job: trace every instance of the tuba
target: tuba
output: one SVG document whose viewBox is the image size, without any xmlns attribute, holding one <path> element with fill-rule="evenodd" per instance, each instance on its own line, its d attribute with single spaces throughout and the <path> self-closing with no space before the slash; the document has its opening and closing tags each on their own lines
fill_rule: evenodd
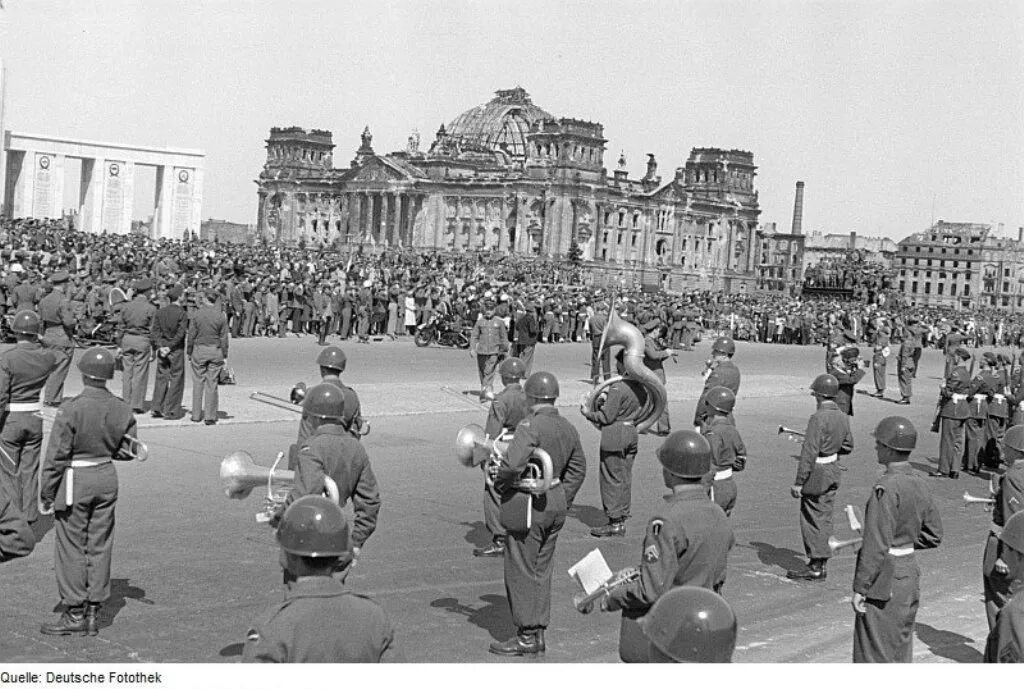
<svg viewBox="0 0 1024 689">
<path fill-rule="evenodd" d="M 256 515 L 257 522 L 268 522 L 277 504 L 283 504 L 295 479 L 295 472 L 291 470 L 278 470 L 277 466 L 284 457 L 284 453 L 279 453 L 273 465 L 269 468 L 255 464 L 251 455 L 243 451 L 235 451 L 222 460 L 220 468 L 220 476 L 226 497 L 233 499 L 243 499 L 249 496 L 253 489 L 263 485 L 267 487 L 267 505 L 264 511 Z M 333 501 L 341 505 L 340 492 L 336 483 L 331 477 L 325 476 L 325 493 Z M 276 480 L 281 486 L 275 489 L 274 484 Z"/>
<path fill-rule="evenodd" d="M 624 321 L 613 308 L 602 336 L 601 350 L 618 344 L 625 348 L 624 358 L 625 376 L 612 377 L 595 386 L 583 403 L 583 407 L 588 410 L 593 409 L 606 394 L 610 385 L 625 379 L 635 380 L 645 388 L 647 395 L 636 418 L 632 420 L 638 432 L 644 432 L 654 425 L 663 412 L 667 402 L 667 390 L 651 369 L 645 366 L 643 362 L 645 345 L 643 336 L 637 327 Z"/>
</svg>

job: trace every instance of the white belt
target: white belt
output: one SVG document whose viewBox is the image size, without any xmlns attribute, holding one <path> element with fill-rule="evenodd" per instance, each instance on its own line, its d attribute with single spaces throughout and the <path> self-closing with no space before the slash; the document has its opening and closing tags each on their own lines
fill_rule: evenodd
<svg viewBox="0 0 1024 689">
<path fill-rule="evenodd" d="M 993 395 L 993 399 L 996 401 L 1001 403 L 1005 401 L 1006 398 L 1004 394 L 996 393 L 994 394 Z"/>
<path fill-rule="evenodd" d="M 9 403 L 7 406 L 7 412 L 34 412 L 39 411 L 43 408 L 41 402 L 25 402 L 21 403 Z"/>
<path fill-rule="evenodd" d="M 1017 406 L 1021 411 L 1024 411 L 1024 400 L 1023 400 L 1019 402 Z"/>
<path fill-rule="evenodd" d="M 80 459 L 76 460 L 72 460 L 71 465 L 72 468 L 84 468 L 97 466 L 110 463 L 112 459 Z"/>
<path fill-rule="evenodd" d="M 987 396 L 983 394 L 974 394 L 973 399 L 977 402 L 985 401 L 987 398 Z"/>
<path fill-rule="evenodd" d="M 819 457 L 815 459 L 816 464 L 829 464 L 837 461 L 838 455 L 833 453 L 832 455 Z"/>
<path fill-rule="evenodd" d="M 962 402 L 967 400 L 968 396 L 963 394 L 951 394 L 951 398 L 954 403 Z"/>
<path fill-rule="evenodd" d="M 897 557 L 910 555 L 914 553 L 914 548 L 911 544 L 911 546 L 897 547 L 891 547 L 888 549 L 888 553 L 893 556 Z"/>
<path fill-rule="evenodd" d="M 732 477 L 733 473 L 733 469 L 731 468 L 722 470 L 715 472 L 714 480 L 723 480 Z"/>
</svg>

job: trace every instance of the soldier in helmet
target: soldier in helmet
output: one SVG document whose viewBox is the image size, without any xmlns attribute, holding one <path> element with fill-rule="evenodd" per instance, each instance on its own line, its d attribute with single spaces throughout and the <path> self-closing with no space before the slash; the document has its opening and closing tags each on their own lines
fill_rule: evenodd
<svg viewBox="0 0 1024 689">
<path fill-rule="evenodd" d="M 966 473 L 977 474 L 986 457 L 989 437 L 989 401 L 992 394 L 1001 389 L 1001 382 L 994 370 L 997 364 L 996 356 L 990 352 L 984 352 L 981 361 L 981 369 L 971 381 L 968 403 L 969 415 L 964 427 L 965 435 L 965 451 L 962 468 Z"/>
<path fill-rule="evenodd" d="M 959 349 L 956 353 L 959 364 L 951 369 L 944 385 L 940 391 L 939 411 L 938 418 L 941 424 L 939 463 L 937 471 L 929 473 L 934 477 L 948 477 L 955 480 L 959 477 L 958 466 L 963 461 L 964 453 L 965 425 L 971 414 L 967 400 L 973 392 L 968 370 L 961 363 L 971 357 L 965 349 Z"/>
<path fill-rule="evenodd" d="M 713 342 L 711 359 L 706 362 L 704 389 L 697 403 L 693 423 L 694 427 L 698 430 L 702 427 L 707 414 L 707 410 L 704 401 L 707 394 L 714 387 L 721 386 L 730 389 L 736 397 L 740 386 L 740 371 L 732 360 L 736 350 L 735 343 L 732 338 L 723 336 L 718 338 Z"/>
<path fill-rule="evenodd" d="M 356 392 L 341 381 L 341 374 L 346 368 L 347 358 L 343 350 L 336 346 L 328 346 L 321 351 L 316 360 L 322 378 L 321 383 L 329 383 L 345 392 L 345 410 L 343 425 L 358 438 L 363 424 L 360 401 Z M 311 419 L 303 414 L 295 447 L 301 447 L 312 432 L 313 428 Z M 301 404 L 306 394 L 306 387 L 304 383 L 299 383 L 292 389 L 290 397 L 294 403 Z M 291 452 L 289 459 L 289 469 L 295 469 L 296 454 Z"/>
<path fill-rule="evenodd" d="M 41 480 L 40 499 L 44 512 L 55 511 L 55 567 L 58 589 L 65 610 L 57 622 L 42 625 L 41 632 L 48 635 L 98 634 L 97 611 L 110 594 L 110 575 L 118 481 L 112 460 L 132 459 L 122 451 L 127 437 L 136 437 L 136 423 L 130 406 L 107 390 L 106 384 L 114 375 L 114 355 L 103 347 L 93 347 L 84 353 L 78 364 L 84 389 L 80 395 L 62 404 L 58 410 L 49 439 Z"/>
<path fill-rule="evenodd" d="M 637 641 L 642 638 L 635 622 L 647 613 L 659 598 L 675 586 L 698 586 L 718 592 L 724 587 L 728 554 L 735 542 L 732 528 L 722 509 L 710 500 L 703 482 L 711 466 L 711 450 L 707 441 L 695 431 L 677 431 L 669 436 L 658 450 L 657 457 L 662 466 L 665 485 L 671 492 L 662 511 L 650 520 L 644 540 L 638 578 L 612 589 L 598 602 L 602 611 L 623 610 L 620 656 L 624 662 L 644 662 L 646 645 Z"/>
<path fill-rule="evenodd" d="M 1020 592 L 1024 587 L 1024 514 L 1018 512 L 1008 520 L 999 537 L 1008 583 L 1008 600 L 1000 609 L 994 622 L 990 627 L 984 657 L 985 663 L 1024 663 L 1024 596 Z"/>
<path fill-rule="evenodd" d="M 498 373 L 505 387 L 495 398 L 491 406 L 485 426 L 486 438 L 496 439 L 507 433 L 513 432 L 522 420 L 528 416 L 530 410 L 520 381 L 525 377 L 525 366 L 521 359 L 511 357 L 503 361 L 499 366 Z M 484 547 L 474 549 L 473 554 L 478 557 L 495 557 L 503 555 L 505 548 L 506 532 L 500 521 L 500 512 L 499 497 L 495 488 L 485 482 L 483 501 L 483 508 L 486 526 L 492 538 L 492 543 Z M 486 471 L 486 464 L 480 464 Z"/>
<path fill-rule="evenodd" d="M 1024 425 L 1016 425 L 1007 430 L 1003 442 L 1003 454 L 1006 465 L 1005 472 L 1001 478 L 993 478 L 996 488 L 992 513 L 992 521 L 983 557 L 983 576 L 986 611 L 990 631 L 995 626 L 998 610 L 1004 606 L 1010 595 L 1010 586 L 1013 580 L 1008 576 L 1009 568 L 1003 556 L 1004 551 L 1000 537 L 1008 520 L 1018 512 L 1024 510 L 1024 462 L 1019 461 L 1024 455 Z"/>
<path fill-rule="evenodd" d="M 536 449 L 542 449 L 550 455 L 555 483 L 549 491 L 533 499 L 531 523 L 527 531 L 508 531 L 505 552 L 505 584 L 513 621 L 518 633 L 506 642 L 490 644 L 491 653 L 509 656 L 536 656 L 545 652 L 544 632 L 550 621 L 551 581 L 557 537 L 586 474 L 586 459 L 578 433 L 573 425 L 559 414 L 554 404 L 559 394 L 558 381 L 552 373 L 540 371 L 530 376 L 524 387 L 530 409 L 530 416 L 519 424 L 506 455 L 507 466 L 492 466 L 489 471 L 503 503 L 512 499 L 517 489 L 515 483 Z"/>
<path fill-rule="evenodd" d="M 481 316 L 474 325 L 472 329 L 470 351 L 477 359 L 479 376 L 481 385 L 480 402 L 493 398 L 493 379 L 499 359 L 507 352 L 509 340 L 507 328 L 504 321 L 496 316 L 493 301 L 488 300 L 484 304 Z"/>
<path fill-rule="evenodd" d="M 661 596 L 640 623 L 640 628 L 649 643 L 648 663 L 730 663 L 735 649 L 737 633 L 737 619 L 729 604 L 718 594 L 705 588 L 694 586 L 678 586 Z"/>
<path fill-rule="evenodd" d="M 623 536 L 625 531 L 624 525 L 630 515 L 631 499 L 632 470 L 638 447 L 638 434 L 634 424 L 641 408 L 641 399 L 645 399 L 647 394 L 640 382 L 629 378 L 624 378 L 608 387 L 604 400 L 595 403 L 595 408 L 591 409 L 585 401 L 581 406 L 581 414 L 601 429 L 599 486 L 604 511 L 609 523 L 591 530 L 591 535 L 598 537 Z M 620 377 L 625 373 L 624 356 L 626 351 L 622 349 L 616 354 L 616 366 Z"/>
<path fill-rule="evenodd" d="M 279 507 L 270 524 L 275 525 L 288 505 L 304 495 L 321 495 L 325 489 L 325 477 L 330 477 L 337 485 L 342 506 L 352 500 L 355 518 L 352 534 L 352 558 L 358 557 L 362 547 L 376 528 L 380 499 L 377 483 L 367 454 L 361 443 L 352 436 L 344 425 L 345 411 L 345 393 L 331 383 L 321 383 L 310 389 L 303 400 L 303 416 L 308 417 L 313 432 L 298 449 L 294 485 L 284 505 Z"/>
<path fill-rule="evenodd" d="M 395 644 L 393 628 L 384 610 L 370 598 L 354 593 L 332 577 L 341 562 L 351 558 L 351 548 L 347 521 L 341 507 L 324 497 L 310 495 L 298 499 L 284 512 L 277 534 L 287 587 L 283 601 L 272 605 L 255 620 L 248 631 L 242 659 L 244 663 L 361 663 L 400 662 L 404 659 Z"/>
<path fill-rule="evenodd" d="M 735 506 L 738 492 L 733 476 L 733 471 L 742 471 L 745 466 L 747 451 L 731 417 L 731 413 L 735 403 L 735 397 L 729 388 L 719 386 L 711 389 L 705 397 L 708 415 L 702 433 L 709 444 L 712 454 L 712 467 L 707 478 L 711 485 L 711 496 L 713 501 L 722 508 L 726 516 L 730 516 Z"/>
<path fill-rule="evenodd" d="M 840 480 L 839 456 L 851 453 L 854 445 L 848 417 L 835 402 L 839 387 L 838 381 L 831 374 L 821 374 L 812 382 L 811 390 L 818 408 L 810 418 L 804 435 L 803 444 L 796 476 L 791 492 L 793 497 L 800 499 L 800 524 L 804 547 L 809 561 L 806 569 L 787 572 L 787 577 L 794 580 L 817 581 L 823 580 L 827 577 L 826 564 L 832 552 L 827 540 L 832 534 L 834 501 Z"/>
<path fill-rule="evenodd" d="M 673 350 L 662 346 L 663 341 L 661 335 L 664 330 L 664 325 L 658 317 L 652 315 L 642 325 L 645 334 L 644 343 L 643 365 L 651 370 L 664 386 L 666 379 L 664 368 L 664 361 L 675 354 Z M 670 420 L 667 403 L 666 404 L 653 430 L 644 432 L 651 432 L 655 435 L 666 436 L 670 433 Z"/>
<path fill-rule="evenodd" d="M 911 662 L 915 620 L 919 601 L 919 570 L 914 555 L 914 550 L 936 548 L 942 541 L 942 526 L 938 511 L 931 498 L 926 481 L 915 474 L 909 460 L 917 441 L 917 433 L 910 421 L 901 416 L 883 418 L 874 433 L 878 463 L 885 467 L 885 472 L 875 486 L 867 502 L 862 532 L 863 542 L 857 558 L 853 583 L 852 605 L 856 614 L 854 636 L 853 663 Z"/>
<path fill-rule="evenodd" d="M 53 350 L 41 347 L 38 341 L 40 320 L 34 311 L 24 310 L 15 315 L 12 326 L 17 342 L 16 346 L 0 354 L 0 447 L 6 455 L 0 462 L 0 481 L 6 488 L 13 506 L 31 523 L 38 519 L 38 477 L 39 459 L 43 438 L 43 421 L 35 415 L 41 409 L 40 395 L 49 377 L 58 365 L 60 355 Z"/>
<path fill-rule="evenodd" d="M 39 302 L 38 310 L 43 332 L 41 340 L 44 347 L 53 351 L 57 356 L 57 366 L 49 376 L 45 391 L 45 405 L 57 408 L 62 401 L 64 385 L 74 353 L 74 344 L 70 336 L 73 332 L 76 319 L 71 306 L 64 293 L 64 285 L 70 280 L 67 271 L 55 272 L 49 279 L 53 289 Z"/>
</svg>

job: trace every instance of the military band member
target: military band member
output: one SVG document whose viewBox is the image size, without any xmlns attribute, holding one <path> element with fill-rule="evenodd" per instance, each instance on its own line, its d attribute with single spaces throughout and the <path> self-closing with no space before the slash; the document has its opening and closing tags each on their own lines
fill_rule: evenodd
<svg viewBox="0 0 1024 689">
<path fill-rule="evenodd" d="M 0 564 L 30 554 L 35 547 L 36 541 L 33 531 L 12 496 L 10 488 L 6 482 L 0 482 Z"/>
<path fill-rule="evenodd" d="M 360 432 L 363 425 L 359 397 L 354 390 L 343 383 L 340 377 L 347 365 L 347 356 L 341 348 L 336 346 L 329 346 L 320 351 L 316 361 L 321 375 L 321 383 L 331 384 L 345 392 L 343 426 L 357 438 L 361 438 Z M 304 445 L 307 439 L 313 432 L 312 418 L 304 414 L 301 418 L 295 449 Z M 306 394 L 305 384 L 300 384 L 291 391 L 291 398 L 293 402 L 301 404 Z M 294 452 L 289 455 L 289 468 L 294 470 L 298 455 Z"/>
<path fill-rule="evenodd" d="M 712 357 L 706 364 L 704 389 L 697 403 L 693 423 L 695 429 L 699 430 L 702 426 L 706 416 L 705 397 L 710 390 L 718 385 L 730 389 L 737 398 L 740 385 L 740 371 L 732 360 L 736 350 L 735 343 L 732 338 L 723 336 L 716 339 L 712 345 Z"/>
<path fill-rule="evenodd" d="M 183 288 L 179 285 L 174 285 L 167 291 L 168 303 L 157 310 L 155 315 L 153 336 L 157 354 L 157 364 L 151 412 L 153 417 L 174 420 L 182 418 L 184 414 L 181 407 L 184 389 L 184 379 L 185 341 L 189 319 L 181 303 Z"/>
<path fill-rule="evenodd" d="M 998 610 L 1004 606 L 1010 595 L 1010 586 L 1012 579 L 1008 577 L 1008 569 L 1000 537 L 1007 521 L 1018 512 L 1024 510 L 1024 462 L 1018 461 L 1024 458 L 1024 426 L 1016 425 L 1007 430 L 1003 442 L 1003 453 L 1006 464 L 1005 472 L 1001 478 L 992 478 L 996 485 L 992 515 L 992 524 L 987 538 L 983 559 L 983 579 L 986 613 L 990 630 L 994 627 Z"/>
<path fill-rule="evenodd" d="M 1018 512 L 1007 523 L 1000 536 L 1000 541 L 1006 568 L 1006 576 L 1010 583 L 1008 594 L 1012 596 L 1000 610 L 988 636 L 984 657 L 985 663 L 1024 663 L 1024 596 L 1021 592 L 1024 587 L 1024 513 Z"/>
<path fill-rule="evenodd" d="M 968 473 L 976 474 L 984 462 L 988 448 L 989 412 L 989 400 L 999 389 L 1000 379 L 992 370 L 996 364 L 996 359 L 991 353 L 987 353 L 990 358 L 983 357 L 981 370 L 971 382 L 970 400 L 968 400 L 969 416 L 965 424 L 965 453 L 962 469 Z"/>
<path fill-rule="evenodd" d="M 988 402 L 988 417 L 986 433 L 987 440 L 985 449 L 982 454 L 983 458 L 982 463 L 995 467 L 1000 465 L 1002 457 L 1002 446 L 1005 433 L 1009 426 L 1010 406 L 1008 395 L 1008 381 L 1002 361 L 996 356 L 989 357 L 987 352 L 983 357 L 983 361 L 989 370 L 988 383 L 992 390 Z"/>
<path fill-rule="evenodd" d="M 285 512 L 277 532 L 287 587 L 283 601 L 272 605 L 255 620 L 248 631 L 241 660 L 246 663 L 355 663 L 400 662 L 404 659 L 395 644 L 393 627 L 381 606 L 368 597 L 353 593 L 332 576 L 342 560 L 350 560 L 352 552 L 347 521 L 341 507 L 321 495 L 298 498 Z"/>
<path fill-rule="evenodd" d="M 70 303 L 64 295 L 64 285 L 70 280 L 67 271 L 58 271 L 51 276 L 49 281 L 52 285 L 52 291 L 39 302 L 38 311 L 42 326 L 41 345 L 57 354 L 57 366 L 50 375 L 46 383 L 44 401 L 47 406 L 56 407 L 62 402 L 64 385 L 74 353 L 74 343 L 70 336 L 73 332 L 76 320 Z"/>
<path fill-rule="evenodd" d="M 534 656 L 545 652 L 544 632 L 550 622 L 551 586 L 554 553 L 558 535 L 586 474 L 586 460 L 578 432 L 568 420 L 560 416 L 554 404 L 559 394 L 558 380 L 550 372 L 538 371 L 530 376 L 523 387 L 532 413 L 517 428 L 507 453 L 507 467 L 492 467 L 491 474 L 503 502 L 514 497 L 514 484 L 537 447 L 550 454 L 554 477 L 558 482 L 547 493 L 533 498 L 531 526 L 525 531 L 508 531 L 505 552 L 505 585 L 516 635 L 504 643 L 491 643 L 490 652 L 508 656 Z"/>
<path fill-rule="evenodd" d="M 917 433 L 910 421 L 902 417 L 887 417 L 878 424 L 874 433 L 878 463 L 885 466 L 885 472 L 874 488 L 867 502 L 863 527 L 863 542 L 857 557 L 853 583 L 852 605 L 856 614 L 853 651 L 853 663 L 911 662 L 915 620 L 919 601 L 919 572 L 914 550 L 936 548 L 942 542 L 942 526 L 938 511 L 929 493 L 927 482 L 915 474 L 909 460 L 917 441 Z"/>
<path fill-rule="evenodd" d="M 738 493 L 732 473 L 745 469 L 747 450 L 730 414 L 736 402 L 732 391 L 727 388 L 719 386 L 709 391 L 704 400 L 710 414 L 702 433 L 709 444 L 712 454 L 712 466 L 707 479 L 711 486 L 711 499 L 722 508 L 728 518 L 736 505 Z"/>
<path fill-rule="evenodd" d="M 105 387 L 114 374 L 115 358 L 106 348 L 94 347 L 85 352 L 78 364 L 84 389 L 80 395 L 62 404 L 57 413 L 49 440 L 42 473 L 40 499 L 45 512 L 55 511 L 55 567 L 58 589 L 65 610 L 57 622 L 42 624 L 41 633 L 49 635 L 98 634 L 97 612 L 110 595 L 110 575 L 118 485 L 117 474 L 111 460 L 131 459 L 123 453 L 126 436 L 136 437 L 136 422 L 130 407 Z"/>
<path fill-rule="evenodd" d="M 673 350 L 663 347 L 661 343 L 661 334 L 663 326 L 660 320 L 656 317 L 652 317 L 642 325 L 645 331 L 643 365 L 650 369 L 664 386 L 666 379 L 664 368 L 664 361 L 674 355 Z M 671 432 L 668 406 L 666 403 L 652 433 L 659 436 L 666 436 Z"/>
<path fill-rule="evenodd" d="M 680 586 L 672 589 L 659 598 L 649 612 L 640 622 L 641 631 L 649 643 L 647 663 L 730 663 L 735 649 L 737 633 L 737 618 L 726 600 L 713 591 L 697 586 Z"/>
<path fill-rule="evenodd" d="M 828 540 L 833 532 L 833 507 L 841 476 L 838 457 L 852 452 L 854 444 L 848 417 L 834 401 L 839 387 L 834 375 L 821 374 L 812 382 L 811 390 L 817 404 L 817 411 L 810 417 L 804 436 L 797 474 L 791 491 L 792 497 L 800 499 L 800 524 L 804 547 L 809 561 L 807 569 L 787 572 L 787 578 L 817 582 L 827 577 L 826 564 L 832 553 Z"/>
<path fill-rule="evenodd" d="M 625 378 L 607 387 L 605 399 L 596 401 L 592 409 L 583 404 L 581 410 L 582 415 L 601 429 L 599 485 L 604 513 L 608 520 L 607 524 L 591 530 L 591 535 L 598 537 L 623 536 L 625 532 L 625 523 L 630 515 L 631 502 L 632 470 L 638 448 L 638 434 L 634 424 L 641 408 L 641 399 L 645 399 L 647 394 L 642 384 L 632 379 Z M 616 356 L 616 367 L 620 377 L 625 374 L 624 356 L 625 350 L 621 349 Z"/>
<path fill-rule="evenodd" d="M 838 391 L 835 397 L 835 404 L 845 413 L 849 416 L 853 416 L 853 399 L 855 386 L 867 373 L 859 368 L 859 361 L 860 351 L 858 347 L 848 346 L 840 349 L 839 353 L 828 366 L 827 372 L 836 378 L 838 385 Z"/>
<path fill-rule="evenodd" d="M 35 414 L 41 410 L 40 395 L 49 378 L 63 355 L 40 346 L 38 339 L 40 320 L 35 311 L 23 310 L 15 316 L 11 326 L 17 341 L 16 346 L 0 354 L 0 450 L 4 451 L 0 459 L 0 480 L 6 487 L 14 507 L 30 524 L 39 518 L 38 501 L 39 490 L 38 475 L 40 454 L 43 438 L 43 421 Z"/>
<path fill-rule="evenodd" d="M 520 383 L 525 376 L 525 365 L 519 358 L 511 357 L 503 361 L 499 366 L 499 375 L 505 387 L 495 398 L 491 406 L 485 426 L 486 436 L 491 439 L 500 438 L 503 434 L 513 432 L 522 420 L 528 416 L 530 412 L 526 396 Z M 485 482 L 483 500 L 485 523 L 492 540 L 491 545 L 474 549 L 473 554 L 478 557 L 496 557 L 504 554 L 506 537 L 506 531 L 500 522 L 500 508 L 498 491 L 493 487 Z M 487 465 L 481 464 L 485 471 Z"/>
<path fill-rule="evenodd" d="M 477 360 L 479 377 L 481 386 L 480 397 L 481 403 L 493 398 L 493 379 L 499 359 L 507 352 L 509 340 L 507 327 L 502 319 L 495 316 L 494 305 L 493 301 L 486 301 L 483 306 L 483 313 L 472 328 L 470 351 Z"/>
<path fill-rule="evenodd" d="M 961 358 L 962 358 L 958 351 L 961 350 L 964 339 L 959 330 L 958 326 L 953 325 L 950 332 L 946 335 L 944 344 L 945 358 L 944 378 L 948 378 L 953 369 L 958 365 Z"/>
<path fill-rule="evenodd" d="M 968 400 L 973 391 L 969 374 L 966 368 L 959 364 L 951 369 L 945 384 L 940 391 L 940 402 L 939 417 L 941 426 L 939 464 L 937 470 L 929 474 L 934 477 L 948 477 L 955 480 L 959 477 L 958 465 L 963 462 L 965 425 L 970 415 Z M 958 360 L 962 362 L 970 358 L 966 350 L 960 349 L 957 353 Z"/>
<path fill-rule="evenodd" d="M 121 312 L 118 321 L 118 329 L 121 355 L 123 363 L 122 382 L 122 397 L 135 413 L 143 413 L 148 385 L 150 358 L 152 354 L 152 335 L 157 308 L 150 302 L 149 293 L 153 288 L 153 282 L 149 277 L 134 282 L 134 296 Z"/>
</svg>

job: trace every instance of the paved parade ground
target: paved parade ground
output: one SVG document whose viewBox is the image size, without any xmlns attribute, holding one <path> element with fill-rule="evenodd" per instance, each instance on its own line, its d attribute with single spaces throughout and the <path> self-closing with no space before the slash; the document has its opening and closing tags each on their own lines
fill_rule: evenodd
<svg viewBox="0 0 1024 689">
<path fill-rule="evenodd" d="M 255 389 L 286 397 L 292 383 L 316 380 L 314 338 L 232 341 L 230 362 L 239 385 L 221 388 L 222 423 L 212 427 L 140 417 L 140 436 L 151 448 L 148 463 L 117 463 L 120 480 L 110 600 L 102 610 L 99 637 L 43 637 L 38 625 L 51 619 L 58 599 L 54 577 L 52 527 L 29 557 L 2 565 L 3 609 L 0 618 L 0 660 L 47 662 L 237 662 L 249 621 L 281 593 L 278 551 L 271 529 L 254 521 L 265 491 L 258 489 L 245 502 L 225 499 L 217 474 L 222 457 L 243 448 L 266 466 L 296 438 L 298 415 L 247 399 Z M 350 358 L 343 379 L 357 390 L 373 431 L 364 441 L 383 495 L 380 520 L 348 582 L 354 590 L 374 596 L 390 614 L 399 644 L 410 662 L 512 662 L 487 653 L 488 644 L 514 633 L 504 592 L 502 560 L 473 558 L 471 550 L 489 541 L 481 513 L 482 474 L 456 464 L 453 439 L 461 425 L 484 422 L 486 409 L 461 392 L 478 389 L 475 362 L 465 350 L 418 349 L 409 340 L 367 345 L 341 343 Z M 735 360 L 743 375 L 736 413 L 737 426 L 750 452 L 746 471 L 738 475 L 739 500 L 731 519 L 738 541 L 730 556 L 725 594 L 740 620 L 735 662 L 850 662 L 854 616 L 849 603 L 855 553 L 848 549 L 833 559 L 825 583 L 793 583 L 784 572 L 804 561 L 798 524 L 798 501 L 790 497 L 799 446 L 776 433 L 779 423 L 802 430 L 815 407 L 806 387 L 824 368 L 823 348 L 738 343 Z M 594 539 L 588 530 L 604 522 L 598 490 L 598 433 L 578 413 L 579 396 L 588 389 L 589 344 L 538 345 L 534 369 L 555 372 L 562 384 L 561 412 L 582 432 L 589 473 L 558 541 L 546 662 L 617 662 L 618 614 L 579 615 L 571 604 L 575 587 L 565 570 L 589 551 L 599 546 L 613 570 L 638 563 L 646 520 L 660 507 L 665 490 L 654 451 L 662 439 L 643 435 L 634 471 L 633 508 L 625 539 Z M 962 474 L 961 480 L 929 479 L 946 531 L 942 546 L 918 554 L 922 575 L 914 662 L 981 662 L 987 628 L 982 600 L 981 556 L 990 514 L 961 500 L 964 489 L 985 496 L 986 480 Z M 851 502 L 861 510 L 879 471 L 870 434 L 880 417 L 901 413 L 915 422 L 921 439 L 912 461 L 924 472 L 936 463 L 939 435 L 929 432 L 942 372 L 941 354 L 929 349 L 922 359 L 912 406 L 896 406 L 895 355 L 889 358 L 889 401 L 856 394 L 852 424 L 856 444 L 836 500 L 838 538 L 851 537 L 841 508 Z M 702 384 L 701 372 L 711 346 L 707 340 L 666 367 L 673 430 L 688 429 Z M 870 372 L 858 389 L 873 391 Z M 185 406 L 191 401 L 191 382 L 187 383 Z M 66 393 L 78 394 L 77 381 Z M 120 379 L 111 388 L 120 395 Z"/>
</svg>

